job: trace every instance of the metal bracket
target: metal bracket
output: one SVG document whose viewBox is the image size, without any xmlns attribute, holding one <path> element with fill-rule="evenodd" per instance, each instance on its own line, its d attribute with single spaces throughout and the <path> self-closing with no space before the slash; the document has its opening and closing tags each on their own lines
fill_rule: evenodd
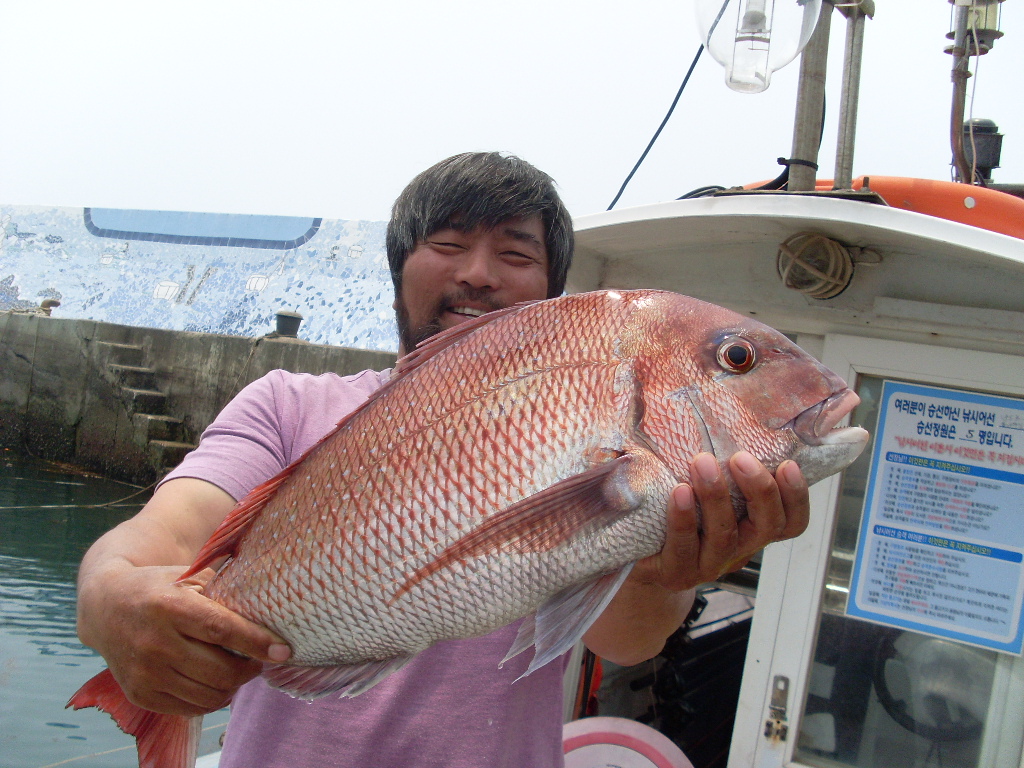
<svg viewBox="0 0 1024 768">
<path fill-rule="evenodd" d="M 788 733 L 787 710 L 789 685 L 790 681 L 786 676 L 776 675 L 773 680 L 772 694 L 769 706 L 769 718 L 765 721 L 764 736 L 774 743 L 787 740 Z"/>
</svg>

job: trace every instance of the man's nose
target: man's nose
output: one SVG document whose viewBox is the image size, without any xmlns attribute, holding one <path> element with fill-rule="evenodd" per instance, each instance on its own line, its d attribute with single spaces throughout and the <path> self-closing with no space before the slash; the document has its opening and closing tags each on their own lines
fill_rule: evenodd
<svg viewBox="0 0 1024 768">
<path fill-rule="evenodd" d="M 490 252 L 482 248 L 473 248 L 466 253 L 460 262 L 455 277 L 457 282 L 466 284 L 476 289 L 495 289 L 499 287 L 500 279 L 497 273 L 495 260 Z"/>
</svg>

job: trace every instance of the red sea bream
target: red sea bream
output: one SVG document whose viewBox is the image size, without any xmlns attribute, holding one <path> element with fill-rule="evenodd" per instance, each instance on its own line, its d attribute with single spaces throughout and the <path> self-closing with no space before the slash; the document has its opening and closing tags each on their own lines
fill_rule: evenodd
<svg viewBox="0 0 1024 768">
<path fill-rule="evenodd" d="M 641 289 L 580 294 L 499 310 L 438 335 L 401 360 L 390 382 L 297 462 L 243 499 L 200 553 L 187 575 L 228 558 L 205 594 L 284 637 L 294 650 L 287 664 L 266 666 L 268 683 L 300 697 L 359 694 L 438 640 L 482 635 L 527 616 L 510 656 L 533 647 L 532 671 L 570 648 L 606 606 L 635 561 L 661 550 L 670 489 L 687 480 L 691 457 L 711 450 L 723 465 L 736 450 L 747 449 L 772 469 L 792 457 L 812 483 L 849 465 L 864 447 L 868 434 L 858 427 L 836 428 L 859 400 L 843 381 L 776 331 L 729 310 L 677 294 Z M 199 720 L 148 713 L 129 704 L 108 671 L 86 684 L 70 702 L 76 707 L 98 705 L 138 738 L 143 768 L 190 766 Z"/>
</svg>

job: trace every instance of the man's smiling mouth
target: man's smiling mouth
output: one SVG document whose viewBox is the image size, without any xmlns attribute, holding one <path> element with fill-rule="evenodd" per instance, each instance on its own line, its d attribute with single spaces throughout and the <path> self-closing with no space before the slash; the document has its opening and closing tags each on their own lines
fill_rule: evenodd
<svg viewBox="0 0 1024 768">
<path fill-rule="evenodd" d="M 462 306 L 453 306 L 448 309 L 449 312 L 468 317 L 478 317 L 486 314 L 486 310 L 479 309 Z"/>
</svg>

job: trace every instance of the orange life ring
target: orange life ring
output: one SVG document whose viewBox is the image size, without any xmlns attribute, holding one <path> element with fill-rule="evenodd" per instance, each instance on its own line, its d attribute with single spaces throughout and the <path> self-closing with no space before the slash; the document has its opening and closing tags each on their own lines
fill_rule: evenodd
<svg viewBox="0 0 1024 768">
<path fill-rule="evenodd" d="M 853 189 L 861 190 L 867 177 L 869 189 L 879 194 L 889 206 L 959 222 L 1024 240 L 1024 200 L 1013 195 L 984 187 L 937 180 L 870 175 L 852 180 Z M 834 185 L 832 179 L 818 179 L 815 187 L 817 191 L 830 191 Z M 746 190 L 760 187 L 764 182 L 745 185 Z"/>
<path fill-rule="evenodd" d="M 1024 200 L 1013 195 L 979 186 L 936 180 L 871 175 L 867 177 L 869 189 L 879 194 L 890 206 L 963 223 L 1018 238 L 1024 239 Z M 826 190 L 833 188 L 833 180 L 817 180 L 815 189 Z M 865 176 L 853 180 L 853 189 L 863 189 Z"/>
</svg>

